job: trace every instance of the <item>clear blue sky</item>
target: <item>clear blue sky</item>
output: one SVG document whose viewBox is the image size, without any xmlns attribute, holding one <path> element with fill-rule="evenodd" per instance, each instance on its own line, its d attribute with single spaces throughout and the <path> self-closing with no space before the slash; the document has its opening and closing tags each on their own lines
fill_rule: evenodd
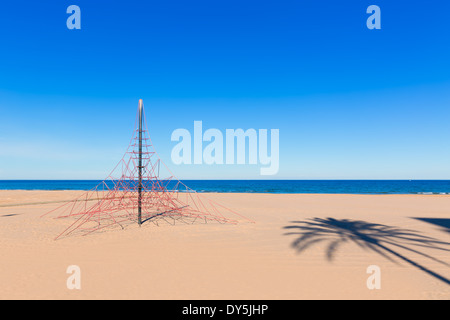
<svg viewBox="0 0 450 320">
<path fill-rule="evenodd" d="M 124 153 L 132 133 L 138 99 L 144 99 L 150 132 L 157 151 L 173 171 L 182 179 L 195 178 L 213 179 L 230 178 L 260 179 L 259 166 L 215 166 L 173 165 L 169 154 L 175 143 L 170 140 L 171 133 L 178 128 L 193 130 L 194 120 L 202 120 L 205 129 L 280 129 L 280 172 L 274 179 L 450 179 L 450 1 L 415 2 L 399 0 L 347 1 L 296 0 L 262 1 L 233 0 L 199 1 L 142 1 L 7 1 L 0 6 L 0 179 L 103 179 Z M 371 3 L 381 7 L 382 30 L 368 30 L 366 9 Z M 81 30 L 68 30 L 66 8 L 73 3 L 81 8 Z"/>
</svg>

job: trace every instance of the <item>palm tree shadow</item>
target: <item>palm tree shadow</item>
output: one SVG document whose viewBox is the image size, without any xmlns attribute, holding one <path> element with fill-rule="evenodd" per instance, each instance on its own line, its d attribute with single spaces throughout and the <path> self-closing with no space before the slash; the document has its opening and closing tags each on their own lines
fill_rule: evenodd
<svg viewBox="0 0 450 320">
<path fill-rule="evenodd" d="M 384 225 L 355 220 L 327 218 L 315 218 L 304 221 L 293 221 L 292 224 L 283 228 L 292 231 L 284 234 L 298 236 L 291 245 L 299 254 L 313 245 L 320 243 L 327 243 L 326 256 L 329 261 L 333 260 L 337 250 L 343 243 L 353 243 L 366 250 L 372 251 L 377 253 L 395 263 L 394 257 L 401 260 L 445 283 L 450 286 L 450 280 L 430 270 L 400 253 L 395 250 L 402 249 L 419 255 L 449 267 L 447 263 L 431 256 L 421 251 L 422 248 L 426 248 L 450 252 L 450 243 L 442 242 L 430 237 L 424 236 L 415 231 Z"/>
</svg>

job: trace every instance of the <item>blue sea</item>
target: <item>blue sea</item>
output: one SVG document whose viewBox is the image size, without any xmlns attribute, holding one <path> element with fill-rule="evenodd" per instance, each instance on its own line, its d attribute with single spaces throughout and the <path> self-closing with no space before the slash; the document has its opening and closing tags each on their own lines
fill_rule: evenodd
<svg viewBox="0 0 450 320">
<path fill-rule="evenodd" d="M 268 193 L 279 194 L 286 193 L 291 194 L 296 193 L 303 194 L 307 193 L 324 194 L 450 194 L 450 180 L 184 180 L 183 182 L 192 189 L 198 192 L 213 193 L 219 192 L 234 193 Z M 93 188 L 102 181 L 94 180 L 0 180 L 0 190 L 89 190 Z"/>
</svg>

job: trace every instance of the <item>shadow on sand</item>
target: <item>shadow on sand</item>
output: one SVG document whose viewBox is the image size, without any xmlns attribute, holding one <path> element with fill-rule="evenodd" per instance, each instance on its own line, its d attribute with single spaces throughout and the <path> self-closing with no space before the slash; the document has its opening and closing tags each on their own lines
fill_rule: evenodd
<svg viewBox="0 0 450 320">
<path fill-rule="evenodd" d="M 434 225 L 440 227 L 440 231 L 441 230 L 444 232 L 450 233 L 450 219 L 440 218 L 412 218 L 414 219 Z"/>
<path fill-rule="evenodd" d="M 422 256 L 449 267 L 447 263 L 431 256 L 421 251 L 421 249 L 432 249 L 449 252 L 450 250 L 450 243 L 442 242 L 430 237 L 424 236 L 415 231 L 384 225 L 355 220 L 327 218 L 315 218 L 303 221 L 294 221 L 289 225 L 283 228 L 290 231 L 284 235 L 293 236 L 298 236 L 292 244 L 292 246 L 299 254 L 313 245 L 319 243 L 326 243 L 326 256 L 329 261 L 333 260 L 335 254 L 340 245 L 347 243 L 353 243 L 366 250 L 372 251 L 377 253 L 395 263 L 394 257 L 403 261 L 447 284 L 450 285 L 450 280 L 430 270 L 400 253 L 395 250 L 401 249 Z"/>
<path fill-rule="evenodd" d="M 18 214 L 4 214 L 6 215 L 1 215 L 0 217 L 10 217 L 20 215 Z"/>
</svg>

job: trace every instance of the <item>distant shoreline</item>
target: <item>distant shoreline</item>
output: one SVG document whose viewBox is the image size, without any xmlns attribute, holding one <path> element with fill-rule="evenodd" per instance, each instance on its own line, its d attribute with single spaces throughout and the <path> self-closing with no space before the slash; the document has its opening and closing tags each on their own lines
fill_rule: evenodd
<svg viewBox="0 0 450 320">
<path fill-rule="evenodd" d="M 263 195 L 313 195 L 329 195 L 331 196 L 336 195 L 349 196 L 450 196 L 450 193 L 433 193 L 429 192 L 415 193 L 324 193 L 291 192 L 237 192 L 231 191 L 227 192 L 207 191 L 195 191 L 196 193 L 203 194 L 227 194 L 234 195 L 232 194 Z M 78 192 L 83 193 L 88 192 L 92 190 L 62 189 L 53 190 L 47 189 L 0 189 L 0 193 L 11 192 Z"/>
<path fill-rule="evenodd" d="M 177 184 L 178 180 L 172 181 L 163 180 L 164 186 L 169 190 L 175 190 L 179 192 L 218 193 L 261 194 L 376 194 L 392 194 L 445 195 L 450 194 L 450 180 L 184 180 L 182 184 Z M 117 185 L 117 181 L 108 181 L 104 183 L 100 180 L 0 180 L 0 190 L 9 190 L 60 191 L 64 190 L 71 191 L 88 191 L 93 189 L 101 183 L 101 188 L 112 189 Z M 144 185 L 152 190 L 154 181 L 144 181 Z"/>
<path fill-rule="evenodd" d="M 83 201 L 85 200 L 71 199 L 70 197 L 81 195 L 90 190 L 0 190 L 0 208 L 16 207 L 40 205 L 53 204 L 60 204 L 72 202 Z M 241 195 L 258 196 L 292 196 L 290 197 L 298 196 L 307 197 L 311 196 L 316 197 L 326 196 L 337 197 L 341 196 L 348 197 L 357 197 L 359 196 L 364 197 L 371 196 L 396 197 L 407 197 L 405 196 L 415 197 L 422 196 L 427 198 L 432 196 L 443 197 L 447 196 L 450 197 L 450 194 L 340 194 L 336 193 L 332 194 L 320 193 L 248 193 L 240 192 L 242 193 L 224 192 L 206 192 L 203 194 L 207 194 L 221 196 L 237 196 Z M 64 199 L 43 201 L 23 202 L 14 202 L 10 203 L 1 201 L 1 196 L 5 194 L 15 197 L 19 194 L 25 192 L 34 193 L 34 196 L 43 196 L 53 194 L 59 196 L 58 194 L 67 194 L 68 198 Z M 93 201 L 102 200 L 99 198 L 94 198 L 89 201 Z"/>
</svg>

